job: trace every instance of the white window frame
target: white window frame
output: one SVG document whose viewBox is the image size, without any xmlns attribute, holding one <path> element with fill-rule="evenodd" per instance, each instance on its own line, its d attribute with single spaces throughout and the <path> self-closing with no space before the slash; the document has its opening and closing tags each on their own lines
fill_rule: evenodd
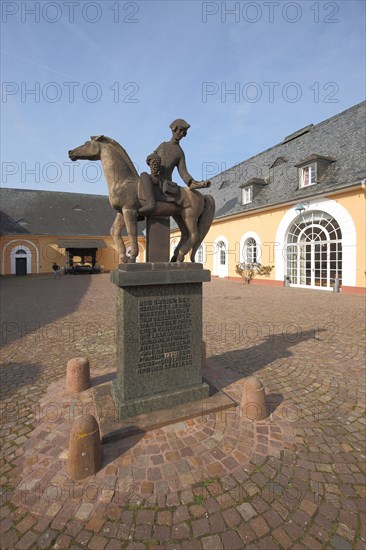
<svg viewBox="0 0 366 550">
<path fill-rule="evenodd" d="M 248 237 L 244 243 L 243 252 L 244 262 L 247 263 L 254 264 L 258 263 L 258 248 L 257 241 L 252 237 Z"/>
<path fill-rule="evenodd" d="M 303 188 L 308 187 L 317 183 L 316 181 L 317 171 L 317 164 L 315 163 L 311 163 L 311 164 L 304 166 L 300 169 L 300 188 Z"/>
<path fill-rule="evenodd" d="M 240 242 L 240 263 L 247 263 L 247 257 L 245 251 L 246 244 L 252 239 L 256 242 L 256 259 L 257 263 L 261 262 L 262 250 L 261 240 L 259 236 L 256 232 L 252 231 L 248 231 L 241 237 Z"/>
<path fill-rule="evenodd" d="M 287 237 L 286 256 L 288 262 L 286 275 L 290 277 L 290 285 L 307 288 L 315 288 L 321 290 L 332 290 L 334 277 L 342 278 L 342 238 L 341 229 L 336 219 L 323 211 L 311 210 L 304 216 L 296 218 L 289 228 Z"/>
<path fill-rule="evenodd" d="M 321 210 L 329 214 L 336 219 L 342 233 L 342 262 L 343 266 L 342 281 L 342 286 L 356 286 L 357 263 L 356 260 L 356 226 L 348 210 L 335 201 L 327 199 L 320 199 L 310 204 L 309 209 L 316 210 Z M 293 222 L 299 216 L 294 207 L 287 211 L 279 223 L 275 238 L 275 279 L 279 281 L 283 281 L 286 274 L 286 258 L 285 249 L 287 242 L 289 229 Z"/>
<path fill-rule="evenodd" d="M 244 187 L 242 190 L 242 205 L 245 205 L 251 203 L 253 199 L 253 186 L 247 186 L 249 187 Z"/>
</svg>

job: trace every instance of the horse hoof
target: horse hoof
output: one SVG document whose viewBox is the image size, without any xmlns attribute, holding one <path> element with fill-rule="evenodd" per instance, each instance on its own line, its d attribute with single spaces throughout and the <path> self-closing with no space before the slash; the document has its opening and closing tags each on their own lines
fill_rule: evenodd
<svg viewBox="0 0 366 550">
<path fill-rule="evenodd" d="M 136 258 L 130 258 L 129 256 L 127 263 L 136 263 Z"/>
</svg>

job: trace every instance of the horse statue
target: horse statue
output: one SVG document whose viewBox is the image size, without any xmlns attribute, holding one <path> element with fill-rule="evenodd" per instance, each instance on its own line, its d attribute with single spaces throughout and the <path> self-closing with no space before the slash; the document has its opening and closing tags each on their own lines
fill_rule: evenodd
<svg viewBox="0 0 366 550">
<path fill-rule="evenodd" d="M 108 188 L 110 205 L 118 212 L 111 228 L 110 233 L 118 250 L 119 258 L 121 263 L 135 263 L 139 252 L 137 239 L 138 235 L 137 226 L 140 204 L 138 193 L 139 176 L 130 158 L 124 148 L 112 138 L 101 135 L 93 137 L 84 144 L 69 151 L 69 157 L 72 161 L 81 160 L 101 161 Z M 190 260 L 194 262 L 196 253 L 208 232 L 215 214 L 215 201 L 211 195 L 203 195 L 196 190 L 182 187 L 180 203 L 157 201 L 154 210 L 147 215 L 155 217 L 165 217 L 172 216 L 178 226 L 181 233 L 180 241 L 175 249 L 171 262 L 183 262 L 186 255 L 190 252 Z M 125 226 L 130 244 L 130 251 L 128 256 L 126 253 L 126 247 L 122 237 L 122 231 Z"/>
</svg>

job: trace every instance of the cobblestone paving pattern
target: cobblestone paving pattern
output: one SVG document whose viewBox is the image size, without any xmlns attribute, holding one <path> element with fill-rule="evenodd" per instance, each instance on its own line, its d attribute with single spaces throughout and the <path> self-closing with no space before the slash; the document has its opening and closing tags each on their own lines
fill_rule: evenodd
<svg viewBox="0 0 366 550">
<path fill-rule="evenodd" d="M 242 417 L 238 409 L 218 412 L 183 422 L 104 446 L 104 467 L 98 474 L 78 483 L 71 482 L 66 471 L 69 432 L 74 416 L 94 412 L 91 389 L 71 398 L 65 392 L 65 372 L 67 360 L 80 355 L 89 357 L 94 385 L 110 380 L 115 368 L 115 340 L 114 327 L 116 290 L 106 275 L 72 277 L 2 278 L 1 443 L 1 548 L 17 549 L 70 548 L 148 550 L 210 550 L 310 548 L 359 549 L 365 548 L 365 450 L 364 297 L 298 289 L 264 287 L 217 280 L 204 285 L 204 338 L 207 344 L 207 364 L 203 375 L 239 402 L 245 377 L 255 374 L 264 383 L 271 415 L 266 421 L 251 422 Z"/>
</svg>

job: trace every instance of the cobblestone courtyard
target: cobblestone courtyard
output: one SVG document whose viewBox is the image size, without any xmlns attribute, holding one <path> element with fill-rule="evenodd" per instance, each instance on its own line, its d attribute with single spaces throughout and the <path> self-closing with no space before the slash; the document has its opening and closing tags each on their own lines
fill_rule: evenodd
<svg viewBox="0 0 366 550">
<path fill-rule="evenodd" d="M 105 275 L 71 277 L 7 277 L 2 279 L 2 360 L 1 369 L 2 453 L 1 548 L 20 549 L 36 548 L 144 549 L 189 550 L 308 548 L 361 549 L 365 547 L 365 448 L 364 297 L 324 292 L 241 284 L 217 279 L 204 285 L 204 338 L 207 344 L 207 364 L 203 376 L 239 402 L 245 377 L 255 374 L 264 384 L 271 413 L 267 420 L 252 423 L 242 417 L 238 409 L 207 414 L 203 411 L 200 417 L 104 446 L 104 468 L 95 476 L 74 484 L 67 477 L 66 464 L 69 432 L 74 416 L 94 412 L 91 389 L 73 398 L 65 393 L 66 362 L 74 356 L 88 356 L 94 386 L 113 377 L 115 340 L 114 326 L 116 289 Z"/>
</svg>

